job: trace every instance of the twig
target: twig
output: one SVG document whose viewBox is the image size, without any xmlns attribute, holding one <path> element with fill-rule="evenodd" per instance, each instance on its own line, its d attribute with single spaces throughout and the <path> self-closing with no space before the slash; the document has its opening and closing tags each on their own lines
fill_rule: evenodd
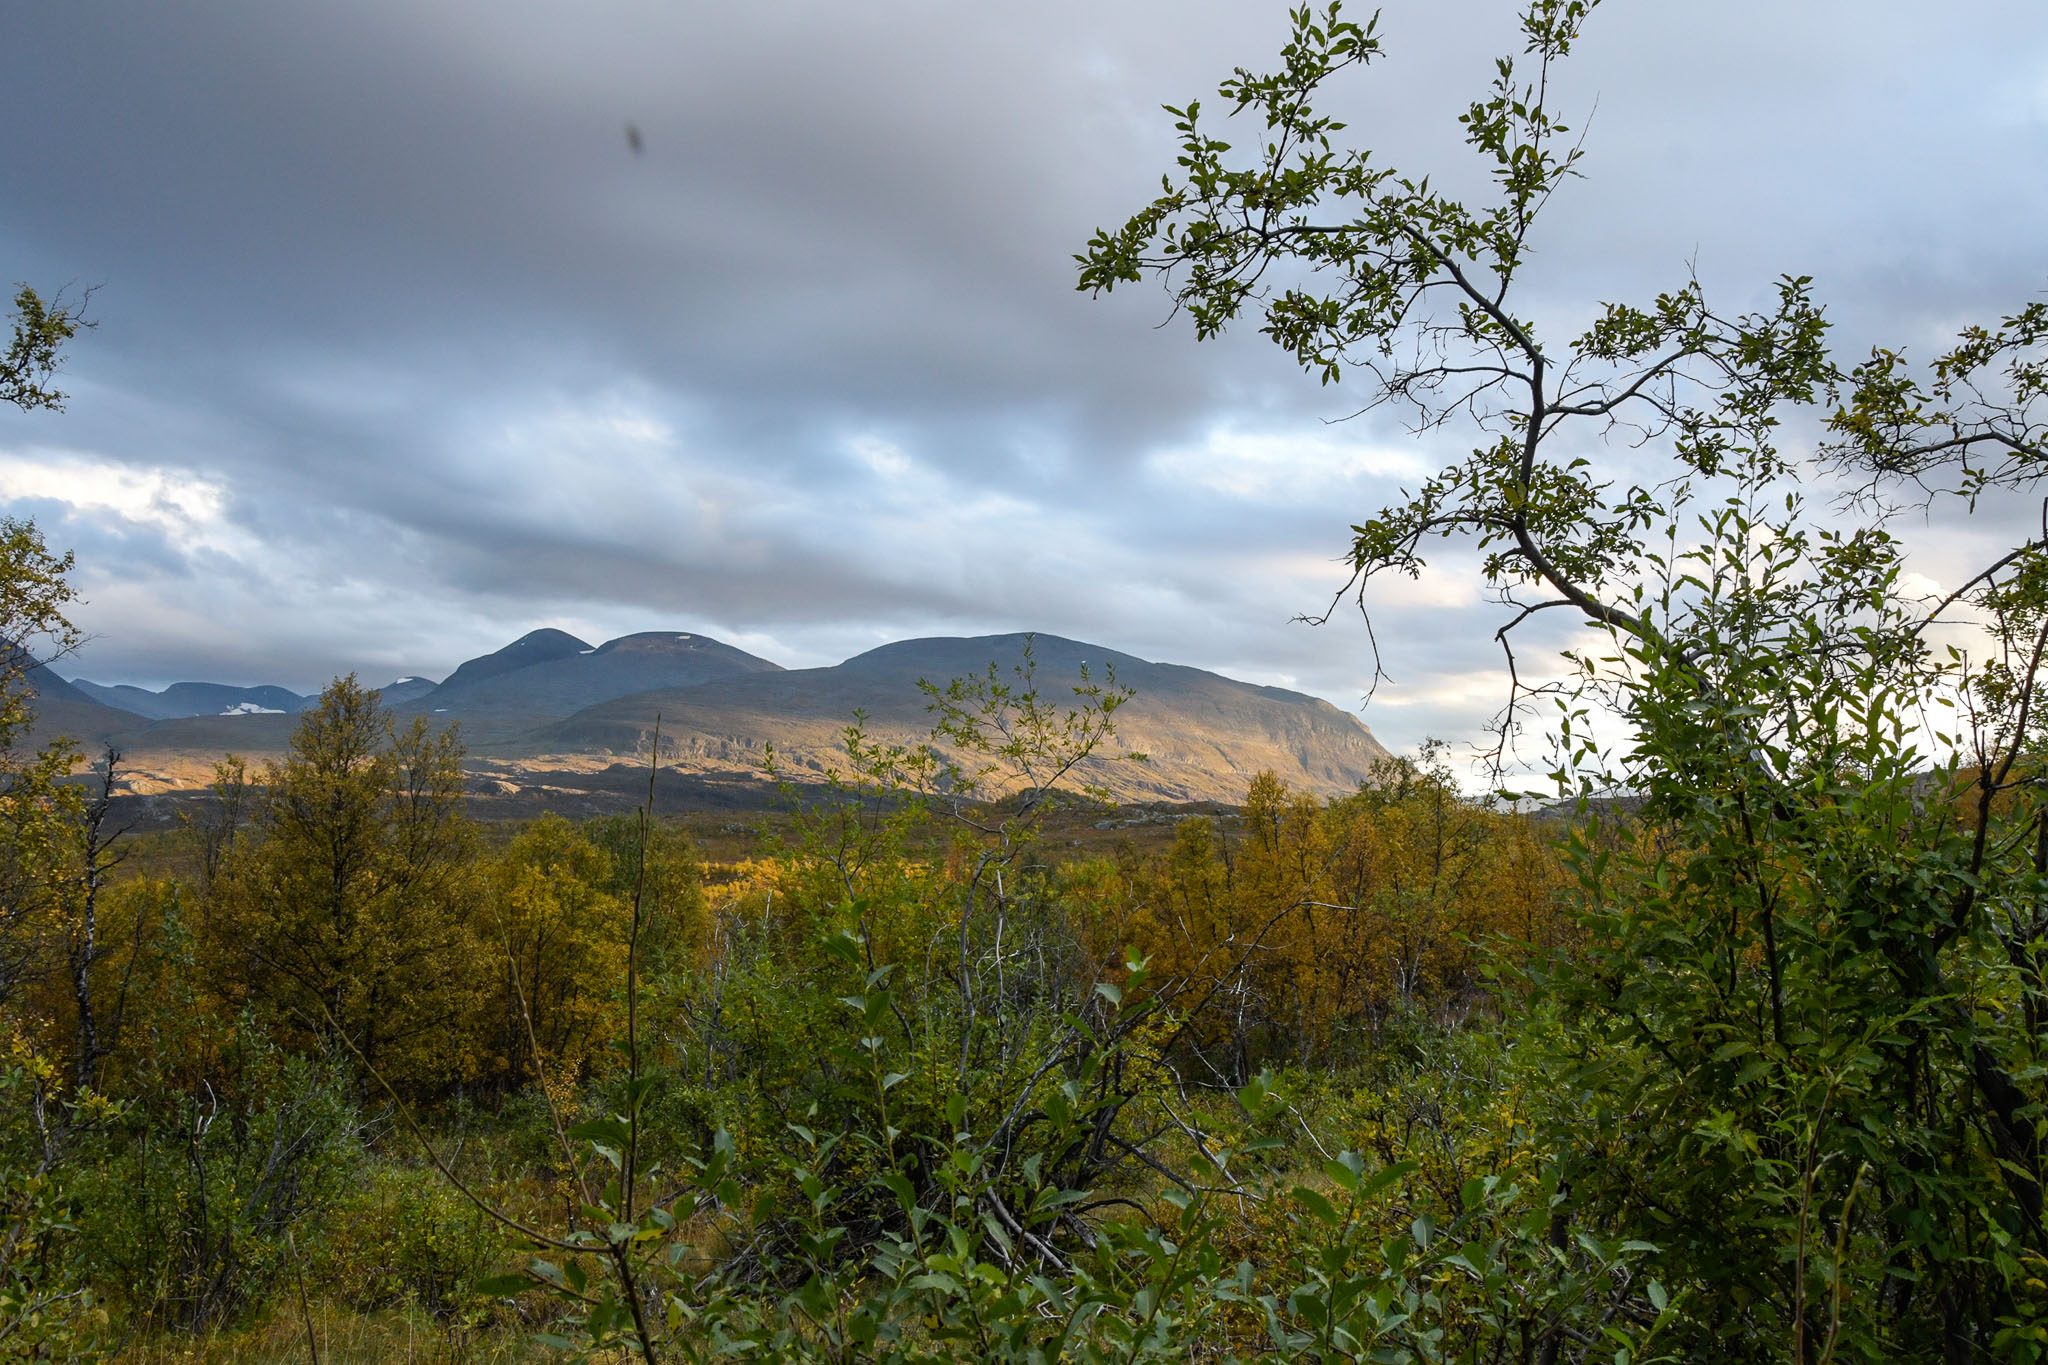
<svg viewBox="0 0 2048 1365">
<path fill-rule="evenodd" d="M 307 1344 L 311 1365 L 320 1365 L 320 1355 L 313 1321 L 307 1296 L 303 1274 L 303 1262 L 297 1250 L 293 1232 L 287 1227 L 286 1240 L 292 1259 L 300 1306 L 306 1332 Z"/>
</svg>

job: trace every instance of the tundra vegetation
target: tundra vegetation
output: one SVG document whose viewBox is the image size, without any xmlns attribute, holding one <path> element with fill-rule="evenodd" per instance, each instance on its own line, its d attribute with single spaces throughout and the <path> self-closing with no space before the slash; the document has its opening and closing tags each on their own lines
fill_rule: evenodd
<svg viewBox="0 0 2048 1365">
<path fill-rule="evenodd" d="M 118 756 L 65 783 L 75 753 L 10 751 L 3 782 L 0 1357 L 868 1361 L 2036 1361 L 2048 1356 L 2048 1235 L 2043 1219 L 2048 850 L 2038 679 L 2048 644 L 2048 545 L 2029 539 L 1917 596 L 1900 508 L 2005 495 L 2042 470 L 2045 310 L 2031 304 L 1922 363 L 1895 349 L 1838 362 L 1807 279 L 1782 279 L 1759 311 L 1725 315 L 1688 279 L 1648 306 L 1602 305 L 1556 343 L 1515 292 L 1540 211 L 1578 165 L 1551 87 L 1592 6 L 1539 0 L 1463 126 L 1493 188 L 1471 205 L 1343 140 L 1317 100 L 1381 55 L 1373 25 L 1300 9 L 1275 72 L 1238 71 L 1220 92 L 1250 151 L 1219 142 L 1192 103 L 1161 196 L 1082 254 L 1085 289 L 1161 279 L 1204 337 L 1247 316 L 1325 382 L 1356 382 L 1433 430 L 1476 430 L 1473 453 L 1352 530 L 1359 598 L 1445 542 L 1472 546 L 1503 605 L 1502 647 L 1551 612 L 1582 625 L 1562 683 L 1515 677 L 1496 740 L 1502 779 L 1531 747 L 1548 755 L 1549 804 L 1465 796 L 1437 747 L 1334 800 L 1255 780 L 1236 823 L 1184 819 L 1167 849 L 1078 858 L 1040 837 L 1050 814 L 1083 801 L 1126 693 L 1113 679 L 985 675 L 929 688 L 935 747 L 878 744 L 854 724 L 837 787 L 746 860 L 708 867 L 655 812 L 579 825 L 549 817 L 492 844 L 464 816 L 456 742 L 392 720 L 350 679 L 328 689 L 284 760 L 259 773 L 231 760 L 178 846 L 126 867 L 108 815 Z M 62 646 L 65 563 L 10 526 L 4 633 Z M 27 711 L 17 670 L 0 720 L 18 740 Z"/>
</svg>

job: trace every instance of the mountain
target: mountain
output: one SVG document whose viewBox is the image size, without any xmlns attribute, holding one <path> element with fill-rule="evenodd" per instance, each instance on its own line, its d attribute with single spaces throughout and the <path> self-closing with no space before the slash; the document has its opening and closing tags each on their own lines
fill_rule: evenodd
<svg viewBox="0 0 2048 1365">
<path fill-rule="evenodd" d="M 44 664 L 30 663 L 22 675 L 40 704 L 95 705 L 124 710 L 105 702 L 62 678 Z M 12 666 L 20 660 L 8 660 L 8 666 Z"/>
<path fill-rule="evenodd" d="M 914 639 L 876 648 L 832 667 L 790 670 L 706 636 L 672 632 L 643 633 L 591 646 L 564 632 L 544 629 L 459 667 L 442 684 L 406 677 L 380 690 L 395 718 L 458 724 L 473 756 L 495 771 L 575 773 L 643 760 L 659 717 L 663 763 L 681 773 L 757 777 L 770 744 L 785 772 L 802 780 L 844 768 L 844 728 L 863 711 L 871 739 L 901 744 L 923 743 L 933 723 L 918 683 L 982 674 L 994 664 L 1000 680 L 1016 688 L 1026 635 Z M 1239 802 L 1254 774 L 1268 769 L 1298 789 L 1329 795 L 1355 790 L 1389 754 L 1358 719 L 1317 698 L 1049 635 L 1030 637 L 1038 689 L 1047 702 L 1065 704 L 1084 664 L 1098 683 L 1114 677 L 1137 695 L 1116 713 L 1117 733 L 1107 752 L 1144 752 L 1148 762 L 1094 762 L 1074 781 L 1100 784 L 1122 799 Z M 255 761 L 283 755 L 298 717 L 273 707 L 260 714 L 188 714 L 158 719 L 107 704 L 39 668 L 39 739 L 67 733 L 89 750 L 111 737 L 123 748 L 140 790 L 165 791 L 204 785 L 217 758 L 230 750 Z M 162 707 L 171 694 L 233 700 L 258 690 L 184 685 L 157 694 L 134 688 L 98 688 L 100 694 Z"/>
<path fill-rule="evenodd" d="M 477 745 L 502 742 L 611 699 L 662 689 L 684 688 L 713 681 L 782 671 L 780 666 L 701 634 L 653 632 L 620 637 L 593 648 L 560 631 L 536 631 L 503 650 L 464 664 L 438 687 L 395 708 L 459 722 L 467 739 Z"/>
<path fill-rule="evenodd" d="M 220 713 L 155 719 L 102 701 L 40 665 L 28 671 L 27 680 L 36 694 L 34 719 L 25 743 L 36 748 L 63 737 L 91 758 L 110 743 L 123 753 L 123 774 L 131 790 L 143 793 L 199 787 L 211 779 L 214 763 L 229 751 L 254 758 L 283 754 L 298 717 L 275 707 L 254 705 L 254 709 L 233 709 L 248 703 L 230 696 L 227 709 Z M 226 694 L 267 693 L 284 689 L 221 688 Z M 145 698 L 166 695 L 133 688 Z M 96 690 L 125 695 L 123 690 L 109 688 Z"/>
<path fill-rule="evenodd" d="M 590 756 L 643 757 L 659 713 L 663 761 L 706 772 L 757 770 L 767 745 L 773 744 L 780 764 L 799 777 L 844 767 L 843 732 L 856 710 L 865 711 L 870 737 L 896 743 L 921 742 L 932 727 L 920 679 L 938 683 L 996 668 L 1001 679 L 1015 687 L 1027 636 L 919 639 L 883 646 L 833 667 L 738 677 L 626 696 L 587 708 L 558 723 L 484 747 L 490 752 L 544 762 Z M 1326 702 L 1284 689 L 1248 684 L 1195 668 L 1157 663 L 1060 637 L 1038 635 L 1031 640 L 1039 692 L 1052 703 L 1065 703 L 1084 663 L 1098 683 L 1111 672 L 1137 695 L 1116 714 L 1117 736 L 1109 751 L 1144 752 L 1147 762 L 1095 762 L 1081 777 L 1127 799 L 1239 801 L 1254 774 L 1268 769 L 1296 787 L 1330 795 L 1355 790 L 1389 754 L 1362 723 Z"/>
<path fill-rule="evenodd" d="M 104 702 L 61 678 L 46 666 L 37 663 L 26 670 L 25 679 L 35 695 L 35 716 L 25 741 L 34 748 L 66 736 L 90 754 L 110 736 L 146 724 L 144 717 Z"/>
<path fill-rule="evenodd" d="M 406 676 L 377 689 L 384 705 L 393 707 L 417 700 L 432 692 L 438 685 L 432 679 L 416 676 Z"/>
<path fill-rule="evenodd" d="M 533 631 L 491 654 L 468 660 L 459 666 L 440 686 L 444 688 L 457 689 L 497 676 L 543 663 L 590 653 L 593 647 L 573 635 L 550 627 Z"/>
<path fill-rule="evenodd" d="M 242 687 L 204 682 L 177 682 L 159 692 L 125 684 L 108 686 L 81 679 L 74 679 L 71 686 L 90 699 L 151 719 L 172 719 L 185 717 L 274 713 L 295 714 L 307 708 L 312 699 L 277 686 Z"/>
</svg>

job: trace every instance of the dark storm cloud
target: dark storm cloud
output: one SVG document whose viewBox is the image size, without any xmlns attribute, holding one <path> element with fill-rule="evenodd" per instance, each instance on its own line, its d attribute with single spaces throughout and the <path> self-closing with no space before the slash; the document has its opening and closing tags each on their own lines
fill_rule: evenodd
<svg viewBox="0 0 2048 1365">
<path fill-rule="evenodd" d="M 1250 333 L 1198 348 L 1150 289 L 1092 301 L 1073 292 L 1070 253 L 1152 193 L 1173 152 L 1162 104 L 1202 94 L 1236 62 L 1263 63 L 1282 37 L 1283 10 L 1232 3 L 755 5 L 391 3 L 317 7 L 206 1 L 25 7 L 9 19 L 0 231 L 8 278 L 105 284 L 68 370 L 69 414 L 0 420 L 0 492 L 80 553 L 94 677 L 317 683 L 333 671 L 436 672 L 540 623 L 598 636 L 660 626 L 705 630 L 792 664 L 826 662 L 899 634 L 1037 627 L 1354 701 L 1371 680 L 1363 629 L 1346 617 L 1316 632 L 1289 623 L 1338 587 L 1345 526 L 1456 449 L 1416 445 L 1387 419 L 1323 425 L 1357 405 L 1310 382 Z M 1569 321 L 1595 300 L 1670 288 L 1692 263 L 1724 300 L 1754 302 L 1779 271 L 1814 272 L 1849 336 L 1915 342 L 2038 293 L 2048 277 L 2029 228 L 2048 206 L 2048 11 L 2022 2 L 1677 6 L 1613 0 L 1564 74 L 1565 106 L 1591 113 L 1589 179 L 1557 203 L 1531 285 Z M 1403 164 L 1460 176 L 1454 116 L 1514 32 L 1504 3 L 1390 5 L 1388 63 L 1338 95 L 1358 134 Z M 1453 564 L 1379 602 L 1392 675 L 1369 719 L 1393 741 L 1475 731 L 1500 694 L 1492 612 Z"/>
</svg>

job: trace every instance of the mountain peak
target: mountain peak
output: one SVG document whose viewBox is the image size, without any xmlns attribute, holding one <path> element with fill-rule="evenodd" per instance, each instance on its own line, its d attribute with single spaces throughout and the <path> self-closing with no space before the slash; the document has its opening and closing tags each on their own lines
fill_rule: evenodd
<svg viewBox="0 0 2048 1365">
<path fill-rule="evenodd" d="M 495 652 L 465 662 L 443 682 L 442 688 L 451 688 L 463 683 L 471 683 L 552 660 L 592 652 L 592 645 L 566 632 L 552 628 L 542 628 L 530 632 Z"/>
<path fill-rule="evenodd" d="M 415 701 L 433 692 L 437 686 L 434 680 L 416 675 L 408 675 L 384 686 L 378 690 L 385 706 L 395 706 Z"/>
<path fill-rule="evenodd" d="M 595 648 L 562 632 L 536 632 L 492 655 L 465 663 L 438 688 L 413 696 L 413 707 L 459 722 L 472 743 L 495 744 L 526 730 L 563 719 L 593 704 L 636 693 L 690 685 L 718 678 L 783 672 L 780 666 L 705 635 L 674 631 L 646 632 L 614 638 Z"/>
<path fill-rule="evenodd" d="M 674 658 L 703 655 L 726 657 L 744 664 L 746 672 L 764 667 L 771 671 L 779 671 L 781 666 L 748 654 L 710 636 L 684 632 L 654 631 L 637 633 L 610 639 L 590 653 L 597 657 L 628 655 Z"/>
</svg>

